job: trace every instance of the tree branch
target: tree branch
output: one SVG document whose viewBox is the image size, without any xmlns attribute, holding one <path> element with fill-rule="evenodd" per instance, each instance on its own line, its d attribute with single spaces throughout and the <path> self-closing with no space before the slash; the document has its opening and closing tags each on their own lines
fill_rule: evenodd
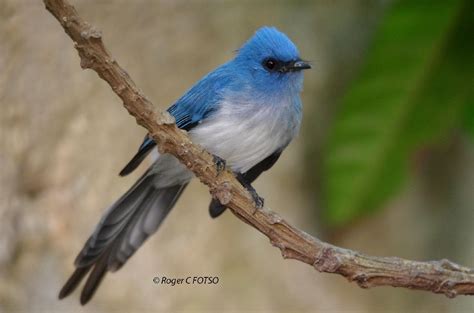
<svg viewBox="0 0 474 313">
<path fill-rule="evenodd" d="M 213 197 L 229 208 L 236 216 L 268 237 L 273 245 L 279 248 L 284 258 L 294 259 L 307 263 L 320 272 L 337 273 L 356 283 L 363 288 L 378 286 L 391 286 L 430 291 L 451 297 L 474 294 L 474 270 L 458 265 L 447 260 L 424 262 L 406 260 L 396 257 L 373 257 L 323 242 L 290 225 L 275 213 L 267 209 L 256 210 L 249 194 L 229 171 L 218 172 L 213 162 L 213 157 L 197 145 L 192 143 L 186 133 L 175 126 L 173 117 L 167 113 L 156 110 L 152 104 L 141 92 L 123 68 L 121 68 L 104 46 L 101 33 L 80 17 L 74 7 L 64 0 L 44 0 L 46 7 L 60 23 L 73 42 L 80 55 L 82 69 L 90 68 L 109 84 L 113 90 L 122 100 L 129 113 L 135 117 L 138 124 L 146 128 L 159 147 L 161 153 L 171 153 L 189 168 L 201 182 L 208 186 Z"/>
</svg>

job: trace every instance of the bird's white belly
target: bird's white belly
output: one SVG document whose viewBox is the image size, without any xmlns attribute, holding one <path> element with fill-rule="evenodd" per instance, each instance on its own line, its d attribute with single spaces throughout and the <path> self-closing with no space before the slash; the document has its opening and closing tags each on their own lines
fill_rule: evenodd
<svg viewBox="0 0 474 313">
<path fill-rule="evenodd" d="M 247 114 L 240 109 L 233 106 L 223 106 L 219 111 L 191 130 L 190 133 L 192 140 L 202 146 L 210 152 L 226 160 L 227 164 L 232 170 L 244 173 L 277 150 L 283 148 L 289 143 L 296 133 L 298 126 L 288 122 L 288 118 L 283 120 L 281 112 L 275 112 L 274 107 L 263 108 L 252 114 Z"/>
</svg>

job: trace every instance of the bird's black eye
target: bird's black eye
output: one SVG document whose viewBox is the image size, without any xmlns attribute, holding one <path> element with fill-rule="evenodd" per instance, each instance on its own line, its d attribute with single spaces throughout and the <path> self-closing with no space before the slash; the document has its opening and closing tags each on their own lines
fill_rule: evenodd
<svg viewBox="0 0 474 313">
<path fill-rule="evenodd" d="M 263 65 L 267 70 L 271 71 L 275 70 L 277 66 L 277 61 L 275 59 L 269 58 L 270 59 L 266 59 L 263 63 Z"/>
</svg>

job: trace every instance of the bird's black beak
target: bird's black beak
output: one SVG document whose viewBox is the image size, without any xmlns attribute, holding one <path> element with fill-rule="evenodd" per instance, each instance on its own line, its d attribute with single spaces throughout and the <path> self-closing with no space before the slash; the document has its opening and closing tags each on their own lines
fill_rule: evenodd
<svg viewBox="0 0 474 313">
<path fill-rule="evenodd" d="M 307 69 L 311 69 L 311 65 L 307 62 L 302 60 L 294 60 L 296 61 L 291 61 L 285 64 L 280 70 L 282 72 L 286 72 L 299 71 Z"/>
<path fill-rule="evenodd" d="M 296 70 L 300 70 L 311 69 L 311 65 L 307 62 L 302 60 L 295 61 L 292 65 L 291 69 Z"/>
</svg>

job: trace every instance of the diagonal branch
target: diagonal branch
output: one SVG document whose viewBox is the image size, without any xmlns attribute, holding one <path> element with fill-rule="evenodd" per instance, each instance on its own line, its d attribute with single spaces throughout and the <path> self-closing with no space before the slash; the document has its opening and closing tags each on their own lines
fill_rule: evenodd
<svg viewBox="0 0 474 313">
<path fill-rule="evenodd" d="M 212 195 L 231 210 L 236 216 L 268 237 L 273 245 L 280 249 L 284 258 L 296 259 L 312 266 L 320 272 L 337 273 L 356 283 L 363 288 L 378 286 L 389 286 L 423 290 L 444 294 L 449 297 L 474 294 L 474 270 L 460 266 L 447 260 L 424 262 L 406 260 L 396 257 L 377 257 L 365 255 L 354 251 L 334 246 L 321 241 L 290 225 L 275 213 L 267 209 L 256 210 L 249 194 L 229 171 L 218 172 L 210 154 L 191 142 L 186 133 L 175 126 L 174 120 L 168 113 L 158 111 L 141 92 L 123 68 L 121 68 L 104 46 L 101 33 L 80 17 L 74 7 L 65 0 L 44 0 L 47 9 L 58 20 L 65 31 L 73 41 L 81 60 L 82 69 L 90 68 L 109 84 L 113 90 L 122 100 L 129 113 L 136 118 L 138 124 L 146 128 L 159 147 L 161 153 L 171 153 L 190 169 L 201 182 L 208 186 Z"/>
</svg>

